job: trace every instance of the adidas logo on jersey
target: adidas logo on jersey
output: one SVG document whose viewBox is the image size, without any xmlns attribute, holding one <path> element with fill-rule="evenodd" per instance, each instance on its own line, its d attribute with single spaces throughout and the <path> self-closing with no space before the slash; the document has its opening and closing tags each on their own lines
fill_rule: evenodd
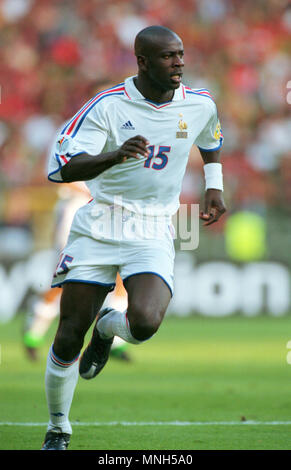
<svg viewBox="0 0 291 470">
<path fill-rule="evenodd" d="M 135 128 L 132 124 L 131 121 L 128 121 L 122 125 L 121 128 L 121 129 L 134 130 L 135 130 Z"/>
</svg>

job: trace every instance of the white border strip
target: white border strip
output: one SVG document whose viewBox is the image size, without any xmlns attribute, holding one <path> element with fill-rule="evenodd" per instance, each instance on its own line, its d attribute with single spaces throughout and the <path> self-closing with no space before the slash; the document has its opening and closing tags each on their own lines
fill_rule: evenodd
<svg viewBox="0 0 291 470">
<path fill-rule="evenodd" d="M 291 421 L 257 421 L 248 420 L 244 421 L 220 421 L 204 422 L 179 421 L 161 422 L 163 421 L 139 422 L 116 421 L 108 422 L 80 422 L 78 421 L 70 423 L 74 426 L 82 426 L 86 427 L 93 426 L 123 426 L 127 427 L 132 426 L 244 426 L 248 425 L 259 426 L 268 426 L 291 425 Z M 47 423 L 41 422 L 10 422 L 0 422 L 0 426 L 22 426 L 26 427 L 47 426 Z"/>
</svg>

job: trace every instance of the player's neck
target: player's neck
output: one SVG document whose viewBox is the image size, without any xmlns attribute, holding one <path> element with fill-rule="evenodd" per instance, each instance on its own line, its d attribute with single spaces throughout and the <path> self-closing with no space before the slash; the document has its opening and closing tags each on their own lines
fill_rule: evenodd
<svg viewBox="0 0 291 470">
<path fill-rule="evenodd" d="M 136 87 L 139 91 L 147 100 L 152 101 L 156 103 L 163 103 L 168 102 L 172 100 L 174 95 L 174 90 L 160 90 L 155 86 L 154 86 L 150 83 L 142 76 L 138 75 L 137 77 L 134 77 L 134 83 Z"/>
</svg>

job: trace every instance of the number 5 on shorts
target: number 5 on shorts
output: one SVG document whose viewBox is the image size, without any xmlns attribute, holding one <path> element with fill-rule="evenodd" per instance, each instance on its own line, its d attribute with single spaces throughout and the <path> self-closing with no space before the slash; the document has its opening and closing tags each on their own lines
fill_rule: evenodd
<svg viewBox="0 0 291 470">
<path fill-rule="evenodd" d="M 62 274 L 66 274 L 69 270 L 69 268 L 67 264 L 72 262 L 74 258 L 68 255 L 61 255 L 61 257 L 56 269 L 54 276 L 55 277 L 58 275 Z"/>
</svg>

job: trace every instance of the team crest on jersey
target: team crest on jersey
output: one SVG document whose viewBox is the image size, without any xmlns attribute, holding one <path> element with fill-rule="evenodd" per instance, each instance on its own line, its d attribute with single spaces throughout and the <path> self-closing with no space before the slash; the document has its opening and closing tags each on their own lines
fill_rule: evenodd
<svg viewBox="0 0 291 470">
<path fill-rule="evenodd" d="M 188 127 L 187 123 L 183 120 L 183 114 L 181 113 L 179 114 L 180 120 L 179 118 L 178 126 L 180 130 L 176 132 L 176 138 L 186 138 L 188 137 L 188 133 L 186 130 Z"/>
<path fill-rule="evenodd" d="M 219 140 L 221 136 L 221 126 L 219 121 L 218 121 L 214 134 L 214 138 L 217 140 Z"/>
<path fill-rule="evenodd" d="M 70 138 L 67 136 L 62 136 L 64 137 L 59 138 L 57 142 L 57 149 L 58 153 L 63 154 L 65 154 L 68 150 L 70 143 Z"/>
</svg>

